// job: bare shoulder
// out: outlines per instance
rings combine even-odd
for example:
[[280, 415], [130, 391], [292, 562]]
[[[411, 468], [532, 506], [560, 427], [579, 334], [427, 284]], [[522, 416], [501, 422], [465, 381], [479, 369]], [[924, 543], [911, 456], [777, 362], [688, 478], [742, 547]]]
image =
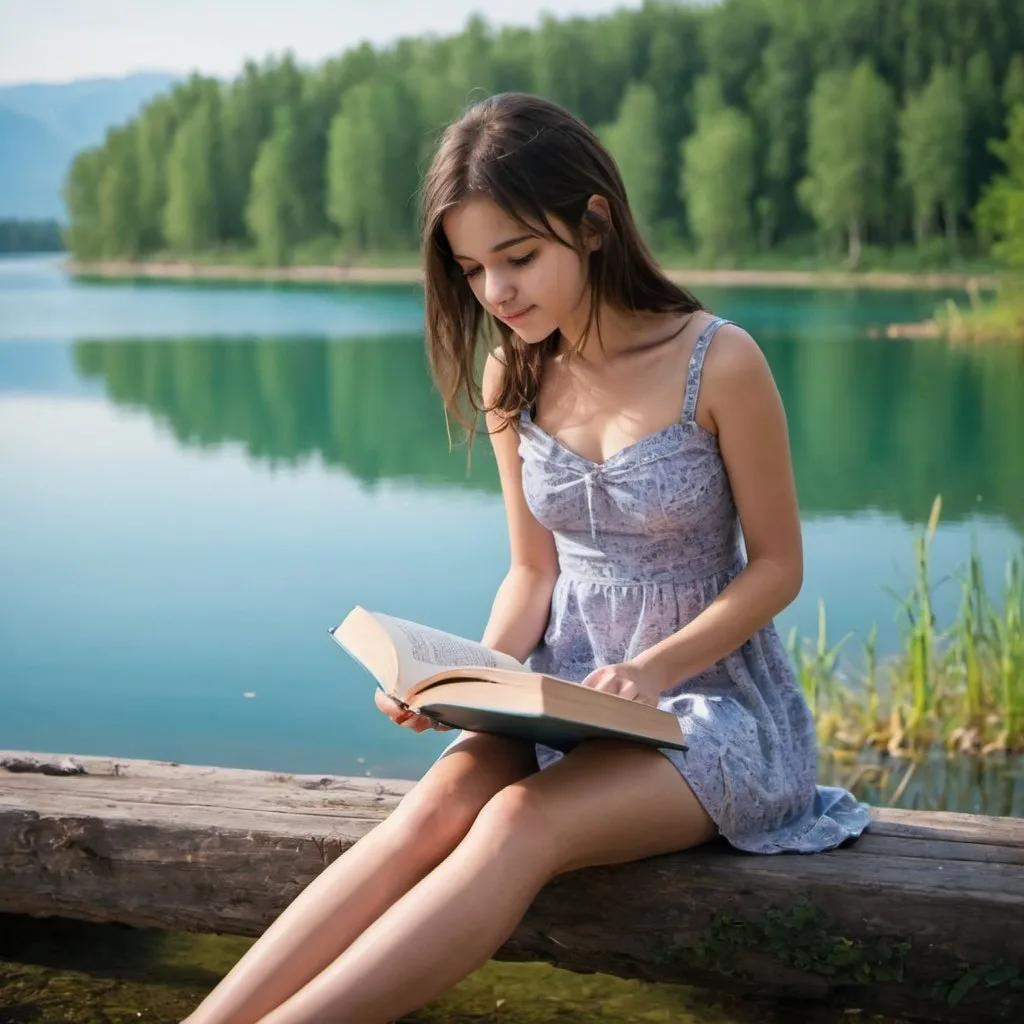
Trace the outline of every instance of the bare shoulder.
[[744, 408], [766, 402], [773, 404], [780, 402], [775, 382], [765, 355], [755, 339], [742, 327], [729, 323], [720, 327], [705, 357], [700, 395], [702, 410], [719, 428], [724, 418], [740, 413]]
[[731, 380], [751, 374], [757, 374], [767, 369], [767, 362], [760, 347], [754, 338], [744, 329], [736, 324], [726, 323], [719, 328], [706, 354], [703, 373], [704, 382], [708, 382], [715, 378], [722, 380]]
[[[506, 367], [502, 353], [496, 349], [489, 352], [484, 365], [481, 378], [481, 389], [484, 407], [489, 409], [495, 404], [501, 391]], [[497, 449], [506, 448], [514, 449], [518, 443], [515, 427], [515, 419], [508, 419], [502, 414], [495, 411], [485, 413], [485, 418], [492, 445]]]

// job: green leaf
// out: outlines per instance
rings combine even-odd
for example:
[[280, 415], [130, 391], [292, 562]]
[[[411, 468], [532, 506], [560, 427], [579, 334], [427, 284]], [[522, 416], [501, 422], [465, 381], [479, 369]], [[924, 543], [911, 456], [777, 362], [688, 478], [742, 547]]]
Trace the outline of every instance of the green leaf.
[[993, 987], [1007, 982], [1017, 978], [1019, 974], [1019, 970], [1016, 966], [1009, 964], [1000, 964], [991, 966], [984, 971], [984, 980], [988, 986]]
[[978, 976], [974, 971], [970, 971], [962, 976], [953, 986], [947, 998], [947, 1002], [949, 1006], [956, 1006], [962, 999], [967, 992], [976, 985], [979, 980]]

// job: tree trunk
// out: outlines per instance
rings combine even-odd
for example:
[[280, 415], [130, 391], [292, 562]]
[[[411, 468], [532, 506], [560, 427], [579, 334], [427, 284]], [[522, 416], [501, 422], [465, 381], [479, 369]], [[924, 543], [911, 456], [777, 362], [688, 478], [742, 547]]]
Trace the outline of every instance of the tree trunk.
[[[870, 829], [850, 846], [817, 855], [754, 856], [740, 853], [721, 841], [683, 853], [568, 873], [549, 882], [495, 959], [540, 960], [579, 972], [735, 989], [924, 1020], [977, 1024], [1024, 1019], [1024, 992], [1015, 981], [1024, 953], [1024, 820], [873, 808]], [[318, 873], [392, 811], [412, 782], [289, 774], [122, 759], [0, 751], [0, 911], [183, 930], [258, 936]], [[785, 1019], [804, 1020], [798, 1009]]]
[[957, 222], [958, 218], [956, 209], [951, 203], [943, 204], [946, 235], [951, 255], [955, 255], [958, 248], [958, 226]]
[[859, 220], [855, 218], [850, 220], [849, 229], [849, 236], [848, 259], [850, 266], [855, 267], [859, 266], [862, 252], [861, 227]]
[[931, 209], [916, 209], [913, 220], [915, 245], [919, 248], [927, 241], [930, 234], [932, 215]]

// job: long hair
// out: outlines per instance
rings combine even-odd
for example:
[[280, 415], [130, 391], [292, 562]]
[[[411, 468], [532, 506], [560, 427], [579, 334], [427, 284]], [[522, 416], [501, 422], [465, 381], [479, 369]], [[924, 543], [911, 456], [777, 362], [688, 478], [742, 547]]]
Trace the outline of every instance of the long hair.
[[[482, 310], [454, 257], [442, 227], [444, 214], [470, 195], [487, 195], [508, 215], [533, 233], [541, 227], [550, 239], [582, 253], [583, 232], [588, 229], [602, 235], [602, 244], [588, 256], [589, 313], [582, 337], [565, 340], [572, 352], [580, 349], [592, 326], [600, 333], [601, 303], [626, 312], [691, 313], [705, 308], [691, 293], [670, 281], [657, 266], [632, 217], [622, 178], [612, 157], [583, 122], [553, 102], [529, 94], [504, 93], [479, 101], [446, 128], [423, 184], [422, 218], [427, 353], [430, 369], [445, 406], [471, 437], [480, 412], [496, 411], [506, 426], [537, 398], [544, 360], [560, 346], [558, 330], [542, 342], [528, 345], [517, 339], [509, 326]], [[480, 336], [499, 340], [504, 369], [501, 386], [493, 404], [486, 408], [476, 374]], [[610, 209], [610, 223], [586, 207], [593, 195], [604, 196]], [[571, 241], [561, 238], [550, 223], [553, 214], [572, 231]]]

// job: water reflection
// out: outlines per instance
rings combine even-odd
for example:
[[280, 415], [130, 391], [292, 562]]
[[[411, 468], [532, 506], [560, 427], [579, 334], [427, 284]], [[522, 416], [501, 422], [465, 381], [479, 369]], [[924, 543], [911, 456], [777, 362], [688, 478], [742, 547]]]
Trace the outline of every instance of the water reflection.
[[[342, 339], [300, 337], [219, 339], [185, 338], [176, 341], [92, 340], [74, 344], [74, 365], [83, 377], [101, 384], [115, 403], [148, 411], [186, 445], [203, 446], [239, 441], [254, 459], [293, 463], [315, 455], [366, 482], [405, 477], [427, 485], [465, 486], [496, 492], [499, 483], [488, 443], [478, 444], [468, 473], [464, 451], [449, 452], [439, 400], [428, 377], [421, 336], [414, 335]], [[947, 522], [983, 513], [1024, 528], [1024, 349], [951, 350], [936, 344], [907, 345], [882, 339], [820, 340], [769, 335], [761, 340], [786, 405], [801, 506], [809, 514], [849, 513], [872, 507], [916, 522], [926, 513], [935, 494], [942, 492]]]
[[[184, 340], [172, 342], [90, 341], [74, 345], [75, 365], [84, 376], [102, 380], [109, 397], [116, 403], [149, 411], [183, 444], [208, 446], [230, 441], [241, 442], [253, 458], [293, 464], [315, 455], [368, 483], [385, 478], [411, 478], [423, 484], [466, 484], [465, 457], [449, 455], [441, 406], [430, 385], [421, 340], [411, 336], [377, 337], [357, 340], [289, 339]], [[492, 464], [475, 474], [470, 485], [496, 491], [497, 479]]]
[[1024, 757], [998, 754], [987, 757], [947, 756], [938, 754], [913, 761], [866, 753], [854, 757], [823, 748], [819, 760], [819, 777], [823, 784], [844, 786], [873, 806], [925, 811], [953, 811], [993, 816], [1024, 817]]

